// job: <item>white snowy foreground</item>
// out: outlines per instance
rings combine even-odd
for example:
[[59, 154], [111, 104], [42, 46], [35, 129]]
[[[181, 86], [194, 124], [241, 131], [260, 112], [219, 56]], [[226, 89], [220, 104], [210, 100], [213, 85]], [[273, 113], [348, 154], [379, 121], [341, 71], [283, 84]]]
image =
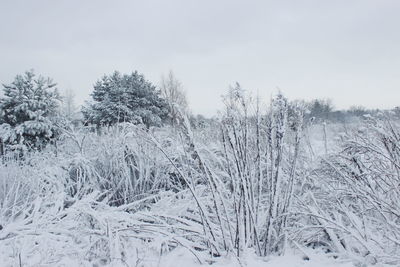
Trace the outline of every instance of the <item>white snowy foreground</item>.
[[[310, 250], [310, 260], [304, 260], [302, 255], [293, 253], [278, 257], [278, 256], [266, 258], [260, 258], [253, 255], [253, 254], [243, 258], [240, 263], [236, 258], [226, 258], [218, 259], [210, 265], [215, 267], [236, 266], [266, 267], [329, 267], [333, 266], [348, 267], [356, 266], [349, 262], [344, 262], [339, 260], [335, 260], [320, 253], [312, 253]], [[164, 257], [153, 261], [146, 262], [143, 266], [163, 266], [167, 267], [184, 266], [202, 266], [190, 255], [182, 249], [175, 251]]]
[[[193, 267], [202, 266], [225, 267], [235, 266], [268, 267], [346, 267], [361, 266], [365, 267], [369, 265], [360, 265], [354, 264], [348, 261], [335, 260], [324, 255], [315, 253], [309, 260], [304, 260], [301, 255], [291, 254], [279, 257], [261, 258], [254, 256], [249, 256], [246, 260], [242, 259], [240, 264], [236, 258], [228, 258], [216, 259], [215, 262], [210, 262], [201, 264], [191, 255], [184, 249], [179, 249], [164, 256], [156, 256], [153, 258], [140, 259], [138, 260], [132, 259], [132, 262], [121, 263], [117, 261], [114, 263], [103, 265], [100, 262], [97, 266], [126, 266], [149, 267]], [[65, 258], [55, 266], [96, 266], [88, 262], [83, 262], [70, 258]], [[42, 266], [28, 263], [23, 266]], [[385, 265], [373, 265], [376, 266], [387, 266]]]
[[[390, 266], [388, 265], [380, 265], [354, 264], [348, 260], [344, 260], [336, 259], [316, 250], [309, 249], [305, 251], [307, 254], [307, 259], [302, 252], [292, 251], [283, 256], [275, 256], [263, 258], [258, 257], [251, 253], [241, 257], [240, 261], [234, 256], [215, 258], [212, 260], [206, 257], [200, 259], [193, 256], [189, 251], [184, 248], [178, 248], [164, 255], [160, 255], [151, 250], [143, 251], [143, 248], [132, 248], [132, 254], [123, 262], [119, 259], [115, 259], [110, 263], [106, 263], [100, 259], [91, 262], [72, 256], [65, 256], [57, 262], [43, 262], [43, 255], [39, 253], [30, 259], [25, 259], [23, 263], [19, 257], [8, 257], [5, 248], [1, 246], [0, 259], [0, 266], [69, 266], [124, 266], [147, 267], [195, 267], [202, 266], [225, 267], [245, 266], [258, 267], [347, 267]], [[10, 246], [9, 250], [14, 250]], [[203, 261], [200, 264], [199, 260]]]

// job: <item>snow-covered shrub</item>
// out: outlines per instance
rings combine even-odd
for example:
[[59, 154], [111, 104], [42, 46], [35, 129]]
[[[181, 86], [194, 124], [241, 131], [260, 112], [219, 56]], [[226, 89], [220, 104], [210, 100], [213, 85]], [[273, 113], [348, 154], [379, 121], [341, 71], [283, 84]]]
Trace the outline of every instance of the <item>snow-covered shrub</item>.
[[[65, 137], [61, 139], [56, 157], [50, 147], [38, 153], [27, 153], [23, 161], [0, 163], [0, 259], [7, 265], [30, 264], [61, 264], [65, 259], [73, 260], [75, 265], [91, 266], [97, 264], [117, 263], [122, 265], [126, 260], [136, 261], [147, 246], [145, 253], [163, 253], [179, 246], [184, 247], [196, 255], [194, 248], [202, 249], [201, 223], [180, 217], [181, 212], [174, 212], [193, 208], [193, 202], [179, 184], [174, 184], [174, 178], [170, 178], [170, 165], [151, 141], [142, 138], [149, 138], [147, 131], [132, 125], [121, 125], [107, 131], [101, 136], [82, 130], [65, 133]], [[178, 152], [167, 141], [162, 144], [169, 151]], [[170, 133], [156, 132], [155, 136], [162, 137]], [[66, 144], [70, 149], [63, 149]]]
[[383, 262], [400, 264], [400, 230], [399, 226], [400, 220], [400, 128], [396, 123], [383, 119], [376, 119], [368, 117], [363, 127], [349, 133], [342, 142], [340, 151], [322, 159], [318, 167], [313, 171], [309, 181], [311, 187], [299, 204], [299, 210], [307, 224], [301, 232], [306, 243], [313, 244], [317, 243], [331, 251], [354, 258], [360, 261], [366, 261], [370, 263]]
[[[62, 134], [57, 148], [59, 157], [69, 159], [67, 168], [71, 187], [69, 189], [71, 196], [78, 199], [94, 189], [105, 193], [109, 204], [117, 206], [150, 196], [164, 190], [180, 191], [183, 185], [175, 171], [166, 159], [149, 139], [149, 133], [143, 126], [126, 123], [121, 123], [111, 127], [102, 129], [103, 135], [98, 135], [85, 128], [63, 127], [61, 130]], [[176, 158], [182, 157], [183, 151], [179, 151], [177, 138], [173, 139], [174, 131], [169, 128], [159, 129], [155, 128], [157, 137], [164, 140], [163, 147], [174, 154]]]
[[245, 97], [241, 87], [235, 87], [228, 96], [226, 117], [222, 120], [223, 143], [225, 158], [225, 170], [228, 175], [231, 188], [227, 199], [234, 199], [233, 204], [236, 223], [234, 227], [236, 239], [235, 246], [238, 252], [246, 247], [253, 246], [259, 255], [267, 255], [271, 253], [282, 253], [285, 247], [286, 229], [289, 223], [287, 214], [291, 209], [292, 198], [295, 191], [296, 182], [299, 178], [297, 174], [297, 164], [303, 127], [304, 107], [298, 103], [291, 104], [283, 95], [279, 94], [272, 99], [270, 108], [266, 114], [262, 115], [258, 102], [253, 113], [251, 113], [251, 103]]
[[190, 214], [184, 215], [203, 223], [204, 246], [208, 247], [210, 255], [221, 255], [225, 252], [234, 252], [237, 256], [241, 256], [247, 248], [252, 248], [260, 255], [283, 252], [285, 246], [286, 228], [291, 222], [287, 217], [291, 209], [292, 197], [296, 191], [294, 187], [299, 178], [296, 167], [299, 154], [303, 125], [302, 121], [304, 108], [300, 105], [294, 107], [288, 123], [288, 101], [281, 94], [273, 99], [270, 109], [267, 114], [262, 115], [259, 106], [252, 112], [252, 102], [245, 95], [240, 86], [231, 90], [225, 101], [227, 109], [219, 124], [221, 131], [217, 140], [208, 140], [205, 144], [191, 130], [189, 121], [184, 119], [182, 126], [182, 139], [186, 157], [175, 162], [158, 140], [153, 141], [170, 161], [186, 185], [194, 201], [196, 209], [190, 209]]

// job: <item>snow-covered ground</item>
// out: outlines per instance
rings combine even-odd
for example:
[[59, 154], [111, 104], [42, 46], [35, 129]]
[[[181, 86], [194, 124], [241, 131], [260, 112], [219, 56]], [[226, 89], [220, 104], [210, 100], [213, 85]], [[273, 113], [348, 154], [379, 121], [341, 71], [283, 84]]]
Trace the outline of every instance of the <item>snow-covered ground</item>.
[[[84, 129], [72, 133], [56, 147], [37, 153], [28, 154], [24, 160], [5, 160], [0, 166], [0, 266], [78, 266], [193, 267], [197, 266], [314, 267], [357, 267], [397, 265], [400, 261], [399, 205], [400, 196], [396, 182], [400, 181], [400, 151], [397, 145], [400, 134], [395, 125], [375, 122], [350, 130], [337, 125], [312, 125], [299, 141], [300, 129], [292, 125], [283, 131], [285, 124], [265, 125], [266, 133], [276, 131], [273, 138], [281, 138], [279, 142], [259, 137], [254, 124], [249, 138], [246, 126], [238, 133], [229, 120], [221, 134], [211, 127], [192, 133], [187, 126], [178, 137], [174, 129], [164, 128], [150, 132], [134, 125], [124, 125], [104, 131], [101, 136]], [[281, 179], [279, 187], [271, 188], [277, 177]], [[271, 218], [270, 211], [274, 209], [276, 214]]]
[[[342, 261], [327, 257], [326, 255], [309, 250], [308, 253], [308, 259], [305, 260], [305, 256], [295, 252], [291, 252], [283, 256], [276, 256], [265, 258], [256, 257], [254, 254], [247, 255], [239, 260], [233, 257], [228, 258], [216, 259], [212, 266], [217, 267], [239, 266], [264, 267], [331, 267], [335, 266], [342, 267], [351, 267], [355, 265], [348, 261]], [[198, 262], [189, 255], [183, 250], [177, 250], [179, 251], [174, 251], [169, 255], [162, 259], [162, 264], [157, 266], [173, 267], [178, 266], [200, 266]]]
[[[294, 252], [289, 253], [283, 256], [276, 256], [265, 258], [256, 257], [253, 253], [245, 257], [241, 257], [239, 261], [236, 257], [226, 257], [216, 258], [206, 261], [202, 264], [192, 255], [188, 251], [183, 248], [179, 248], [163, 256], [157, 255], [150, 255], [150, 253], [145, 257], [133, 258], [128, 261], [124, 262], [116, 260], [112, 263], [103, 266], [125, 266], [148, 267], [199, 267], [203, 266], [224, 267], [239, 267], [243, 266], [256, 267], [356, 267], [361, 266], [365, 267], [373, 265], [362, 265], [354, 264], [348, 260], [338, 260], [321, 253], [313, 251], [308, 251], [308, 259], [305, 259], [304, 255]], [[84, 262], [71, 258], [64, 258], [63, 260], [55, 265], [53, 266], [95, 266], [88, 262]], [[98, 262], [98, 266], [102, 266], [102, 264]], [[383, 265], [374, 265], [375, 266], [385, 266]], [[27, 266], [32, 266], [28, 264]]]

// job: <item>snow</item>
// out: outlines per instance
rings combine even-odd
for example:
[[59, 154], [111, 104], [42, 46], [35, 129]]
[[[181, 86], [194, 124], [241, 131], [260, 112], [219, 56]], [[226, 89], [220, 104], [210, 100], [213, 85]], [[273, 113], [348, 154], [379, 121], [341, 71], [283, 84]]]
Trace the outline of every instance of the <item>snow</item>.
[[[304, 256], [293, 251], [283, 256], [275, 256], [262, 258], [256, 256], [252, 253], [240, 258], [240, 263], [237, 258], [231, 256], [209, 259], [200, 264], [198, 260], [184, 248], [178, 248], [164, 255], [161, 255], [151, 250], [138, 252], [138, 250], [133, 249], [131, 255], [123, 262], [115, 258], [111, 263], [107, 263], [100, 258], [91, 262], [74, 257], [62, 257], [59, 262], [45, 263], [39, 254], [31, 258], [26, 261], [22, 261], [23, 266], [67, 266], [71, 267], [76, 266], [103, 266], [107, 267], [116, 266], [158, 267], [174, 267], [178, 266], [187, 267], [199, 267], [203, 266], [224, 267], [240, 267], [244, 266], [255, 267], [353, 267], [360, 266], [347, 260], [342, 260], [334, 259], [322, 253], [314, 251], [308, 251], [309, 259], [305, 260]], [[1, 266], [5, 267], [18, 265], [19, 261], [18, 257], [12, 260], [0, 256]], [[383, 265], [374, 265], [378, 267]]]
[[[150, 129], [127, 122], [102, 129], [101, 135], [84, 126], [59, 127], [62, 133], [56, 145], [51, 144], [39, 151], [27, 151], [23, 158], [16, 154], [2, 158], [0, 164], [0, 266], [134, 266], [138, 267], [207, 266], [225, 266], [358, 267], [393, 265], [400, 263], [399, 192], [400, 171], [399, 126], [376, 118], [350, 125], [318, 124], [308, 125], [302, 118], [304, 111], [302, 105], [294, 106], [281, 95], [273, 100], [269, 111], [264, 114], [249, 115], [251, 108], [244, 91], [225, 99], [229, 105], [228, 112], [200, 130], [193, 128], [187, 117], [180, 118], [178, 125]], [[0, 134], [8, 137], [7, 127]]]
[[[256, 267], [324, 267], [352, 267], [355, 265], [350, 262], [337, 260], [330, 258], [323, 254], [309, 251], [311, 256], [308, 260], [304, 260], [302, 255], [292, 252], [283, 256], [276, 256], [263, 258], [255, 256], [254, 254], [247, 255], [246, 257], [240, 259], [240, 263], [237, 259], [232, 257], [219, 259], [215, 259], [211, 266], [216, 267], [226, 267], [230, 266], [235, 267], [247, 266]], [[192, 267], [202, 266], [183, 250], [177, 250], [166, 256], [162, 261], [162, 265], [158, 266], [168, 267], [183, 266]]]

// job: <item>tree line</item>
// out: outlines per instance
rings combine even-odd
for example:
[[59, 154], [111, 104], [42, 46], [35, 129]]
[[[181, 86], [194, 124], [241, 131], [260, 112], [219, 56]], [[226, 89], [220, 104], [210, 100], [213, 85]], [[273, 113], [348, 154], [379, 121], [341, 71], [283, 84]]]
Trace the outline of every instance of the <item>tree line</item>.
[[[177, 112], [188, 112], [188, 107], [185, 93], [180, 83], [171, 71], [167, 77], [162, 79], [161, 85], [157, 87], [145, 78], [143, 74], [136, 71], [126, 75], [116, 71], [109, 75], [105, 75], [94, 84], [90, 102], [86, 102], [79, 113], [83, 115], [78, 119], [80, 123], [86, 125], [94, 125], [98, 127], [107, 126], [122, 122], [126, 122], [144, 125], [148, 128], [152, 126], [160, 126], [164, 124], [174, 124], [177, 117]], [[68, 91], [65, 97], [61, 96], [56, 83], [50, 78], [35, 74], [32, 69], [23, 74], [17, 75], [10, 84], [3, 84], [3, 94], [0, 98], [0, 126], [1, 154], [5, 149], [16, 150], [40, 150], [57, 138], [59, 134], [59, 126], [65, 123], [73, 123], [75, 110], [72, 91]]]
[[[0, 152], [4, 153], [4, 149], [19, 150], [40, 150], [57, 138], [59, 134], [59, 125], [65, 122], [96, 126], [99, 130], [102, 126], [110, 126], [118, 123], [125, 122], [144, 125], [148, 128], [154, 126], [158, 127], [166, 124], [173, 125], [179, 123], [179, 113], [189, 114], [189, 107], [185, 92], [181, 84], [171, 71], [167, 77], [163, 77], [160, 86], [156, 86], [137, 71], [127, 74], [122, 74], [116, 71], [109, 75], [105, 75], [95, 82], [91, 96], [91, 100], [85, 103], [80, 111], [76, 112], [73, 102], [73, 94], [69, 91], [62, 97], [53, 79], [34, 74], [34, 70], [30, 70], [21, 75], [17, 75], [10, 84], [3, 84], [3, 95], [0, 99]], [[319, 122], [342, 122], [371, 113], [376, 114], [380, 110], [369, 110], [360, 106], [354, 106], [347, 110], [335, 110], [332, 101], [324, 99], [316, 99], [305, 103], [307, 110], [305, 116], [308, 120]], [[200, 126], [208, 121], [204, 116], [189, 116], [193, 127]], [[392, 110], [395, 116], [400, 117], [400, 106]], [[76, 120], [74, 114], [78, 112], [81, 116]]]

